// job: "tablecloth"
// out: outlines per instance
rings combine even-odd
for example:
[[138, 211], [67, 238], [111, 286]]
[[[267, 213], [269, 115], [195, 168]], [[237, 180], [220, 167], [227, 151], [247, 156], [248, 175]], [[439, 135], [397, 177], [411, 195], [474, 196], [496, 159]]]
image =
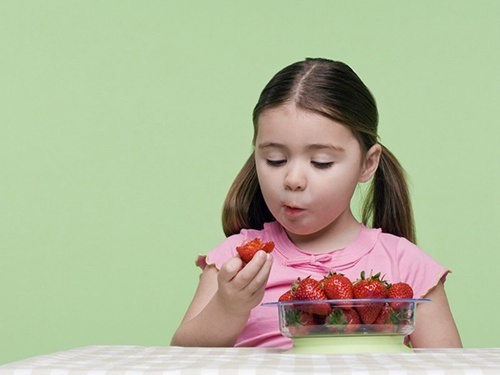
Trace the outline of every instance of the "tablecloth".
[[484, 374], [500, 375], [500, 348], [468, 349], [435, 349], [417, 350], [413, 353], [371, 353], [349, 354], [291, 354], [279, 349], [239, 348], [202, 348], [126, 346], [87, 346], [45, 355], [38, 356], [0, 366], [0, 375], [165, 375], [169, 374], [188, 375], [226, 375], [309, 374], [411, 374], [426, 375], [449, 374], [479, 375]]

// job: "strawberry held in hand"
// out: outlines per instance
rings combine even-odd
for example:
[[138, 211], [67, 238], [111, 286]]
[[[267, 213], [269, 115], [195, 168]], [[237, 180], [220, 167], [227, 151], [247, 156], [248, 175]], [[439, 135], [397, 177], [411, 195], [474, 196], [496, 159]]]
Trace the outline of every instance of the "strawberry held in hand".
[[260, 250], [262, 250], [269, 254], [274, 248], [274, 244], [272, 241], [266, 242], [262, 242], [260, 238], [256, 238], [249, 241], [244, 242], [241, 246], [236, 247], [236, 249], [243, 262], [249, 263], [255, 254]]

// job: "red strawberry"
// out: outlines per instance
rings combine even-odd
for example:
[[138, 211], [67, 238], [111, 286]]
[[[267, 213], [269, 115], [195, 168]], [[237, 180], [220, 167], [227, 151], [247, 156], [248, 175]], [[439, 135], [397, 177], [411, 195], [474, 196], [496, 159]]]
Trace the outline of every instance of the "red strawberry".
[[408, 320], [412, 318], [412, 314], [405, 310], [396, 310], [392, 308], [390, 304], [385, 304], [382, 309], [379, 315], [374, 323], [376, 325], [374, 329], [381, 332], [397, 332], [402, 330], [404, 326], [408, 325], [410, 322]]
[[305, 335], [311, 332], [315, 327], [317, 323], [316, 316], [311, 313], [294, 309], [286, 310], [285, 323], [291, 335]]
[[330, 331], [340, 333], [338, 332], [351, 333], [356, 331], [360, 328], [361, 321], [356, 311], [352, 308], [334, 308], [330, 314], [326, 318], [325, 323], [328, 327]]
[[274, 244], [272, 241], [266, 242], [262, 242], [260, 238], [255, 238], [252, 240], [244, 242], [241, 246], [235, 247], [242, 260], [246, 263], [250, 262], [253, 257], [258, 250], [263, 250], [269, 254], [274, 248]]
[[293, 292], [290, 290], [288, 290], [279, 297], [278, 301], [281, 302], [289, 302], [294, 300], [295, 298]]
[[[413, 290], [409, 284], [403, 282], [400, 282], [389, 285], [388, 293], [387, 298], [398, 298], [409, 299], [413, 298]], [[408, 308], [409, 303], [402, 302], [398, 303], [394, 302], [390, 304], [393, 309], [401, 309]]]
[[327, 298], [330, 299], [353, 299], [352, 283], [347, 277], [340, 273], [330, 272], [322, 281], [323, 289]]
[[399, 322], [391, 307], [388, 305], [384, 305], [381, 310], [379, 315], [376, 319], [374, 323], [376, 325], [375, 330], [382, 332], [394, 332], [394, 325], [397, 325]]
[[[355, 299], [378, 299], [387, 297], [387, 283], [380, 278], [380, 273], [378, 273], [365, 279], [364, 270], [361, 273], [361, 278], [356, 281], [353, 285], [353, 295]], [[383, 306], [383, 303], [365, 303], [367, 304], [360, 305], [356, 307], [362, 322], [365, 324], [371, 324], [375, 321]]]
[[[296, 284], [292, 288], [294, 295], [295, 299], [303, 301], [316, 300], [327, 300], [326, 296], [324, 292], [321, 288], [319, 282], [309, 277], [302, 279], [298, 278]], [[324, 316], [328, 315], [331, 311], [330, 303], [324, 302], [326, 303], [304, 304], [298, 304], [297, 307], [304, 311]]]

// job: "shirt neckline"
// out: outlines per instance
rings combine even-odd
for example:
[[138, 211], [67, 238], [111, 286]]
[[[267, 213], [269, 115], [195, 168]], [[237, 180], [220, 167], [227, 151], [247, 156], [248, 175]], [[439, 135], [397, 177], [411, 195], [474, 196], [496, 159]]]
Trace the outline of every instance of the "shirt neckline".
[[275, 250], [283, 259], [284, 265], [299, 265], [304, 263], [315, 264], [323, 263], [325, 267], [331, 268], [340, 271], [344, 268], [350, 268], [353, 263], [357, 263], [362, 257], [372, 250], [378, 239], [382, 229], [378, 229], [369, 228], [362, 224], [360, 232], [356, 238], [344, 248], [336, 249], [327, 252], [313, 253], [300, 249], [290, 240], [282, 226], [277, 221], [265, 224], [272, 232], [275, 243]]

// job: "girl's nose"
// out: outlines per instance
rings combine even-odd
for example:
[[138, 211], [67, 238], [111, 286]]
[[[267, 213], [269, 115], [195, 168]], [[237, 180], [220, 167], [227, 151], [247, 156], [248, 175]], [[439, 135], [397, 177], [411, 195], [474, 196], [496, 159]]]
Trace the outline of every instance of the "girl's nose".
[[306, 185], [306, 177], [305, 175], [299, 166], [290, 165], [285, 176], [284, 183], [285, 189], [294, 191], [297, 190], [301, 190], [305, 189]]

